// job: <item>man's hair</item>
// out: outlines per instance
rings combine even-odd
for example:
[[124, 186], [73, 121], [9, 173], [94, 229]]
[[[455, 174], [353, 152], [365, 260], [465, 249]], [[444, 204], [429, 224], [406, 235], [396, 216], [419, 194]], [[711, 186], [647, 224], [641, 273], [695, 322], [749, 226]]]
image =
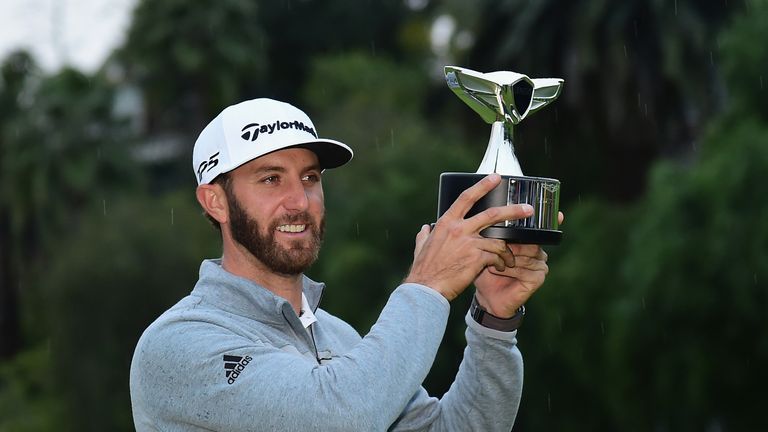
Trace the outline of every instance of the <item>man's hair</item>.
[[[231, 178], [228, 173], [222, 173], [212, 180], [210, 184], [218, 184], [224, 189], [227, 199], [233, 195], [231, 184]], [[221, 227], [219, 222], [204, 210], [203, 211], [204, 215], [217, 230], [221, 231]]]

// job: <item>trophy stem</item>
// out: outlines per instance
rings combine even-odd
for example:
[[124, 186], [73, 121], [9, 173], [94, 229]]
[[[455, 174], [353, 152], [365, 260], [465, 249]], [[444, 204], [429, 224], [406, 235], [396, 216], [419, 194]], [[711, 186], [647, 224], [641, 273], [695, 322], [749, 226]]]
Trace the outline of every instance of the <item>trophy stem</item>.
[[502, 175], [517, 176], [523, 176], [521, 167], [514, 153], [513, 134], [513, 124], [500, 121], [495, 121], [492, 125], [491, 133], [486, 151], [482, 161], [476, 173], [483, 174], [497, 173]]

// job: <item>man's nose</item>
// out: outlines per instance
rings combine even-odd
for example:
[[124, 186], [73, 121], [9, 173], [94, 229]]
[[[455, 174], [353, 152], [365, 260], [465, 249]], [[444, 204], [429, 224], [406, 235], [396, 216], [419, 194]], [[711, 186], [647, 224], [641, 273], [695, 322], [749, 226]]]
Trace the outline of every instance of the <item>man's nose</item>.
[[284, 207], [288, 210], [295, 210], [302, 211], [307, 209], [309, 204], [309, 200], [306, 188], [301, 181], [293, 181], [288, 185], [283, 202]]

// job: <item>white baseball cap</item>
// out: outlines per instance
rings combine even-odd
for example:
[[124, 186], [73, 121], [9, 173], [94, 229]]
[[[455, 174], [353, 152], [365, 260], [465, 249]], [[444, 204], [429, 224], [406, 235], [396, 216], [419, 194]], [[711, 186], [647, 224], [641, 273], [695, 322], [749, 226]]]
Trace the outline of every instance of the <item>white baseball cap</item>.
[[228, 172], [256, 158], [278, 150], [296, 147], [306, 148], [316, 153], [322, 169], [335, 168], [345, 164], [353, 158], [353, 152], [350, 147], [338, 141], [319, 138], [312, 122], [304, 112], [289, 104], [266, 98], [260, 98], [246, 101], [227, 107], [204, 128], [194, 145], [193, 156], [193, 167], [198, 184], [207, 184], [220, 174]]

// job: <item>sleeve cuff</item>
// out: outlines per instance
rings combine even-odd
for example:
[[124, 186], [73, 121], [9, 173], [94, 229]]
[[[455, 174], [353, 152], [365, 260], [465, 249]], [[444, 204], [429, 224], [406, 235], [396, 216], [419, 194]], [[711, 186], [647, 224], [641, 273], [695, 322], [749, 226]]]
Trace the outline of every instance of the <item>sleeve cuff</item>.
[[483, 336], [495, 339], [512, 342], [514, 345], [517, 342], [516, 337], [518, 330], [516, 330], [509, 332], [501, 331], [485, 327], [475, 321], [468, 311], [465, 317], [465, 321], [469, 329]]
[[443, 295], [439, 293], [435, 290], [427, 286], [421, 284], [415, 283], [405, 283], [401, 284], [399, 288], [403, 288], [410, 289], [412, 288], [426, 293], [439, 300], [444, 307], [450, 309], [450, 305], [447, 299]]

